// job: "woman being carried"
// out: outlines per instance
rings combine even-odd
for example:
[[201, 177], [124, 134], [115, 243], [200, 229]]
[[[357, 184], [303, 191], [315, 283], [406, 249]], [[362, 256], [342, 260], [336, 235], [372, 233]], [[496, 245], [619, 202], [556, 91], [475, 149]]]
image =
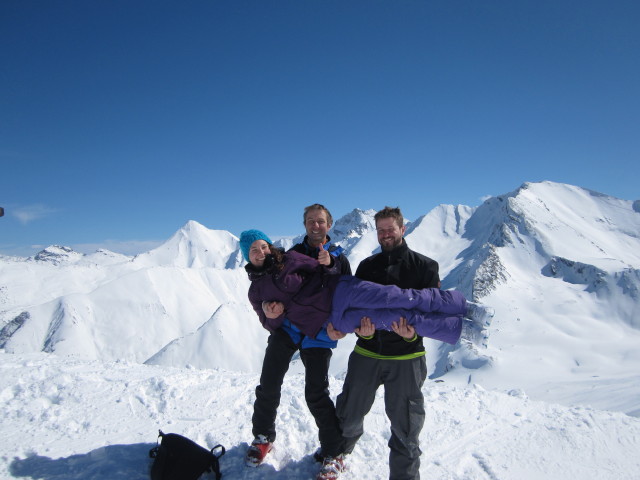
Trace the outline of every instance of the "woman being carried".
[[275, 331], [286, 317], [306, 335], [314, 338], [324, 325], [347, 334], [359, 328], [362, 317], [369, 317], [377, 329], [393, 330], [395, 324], [402, 318], [413, 327], [418, 335], [454, 344], [459, 340], [463, 324], [463, 316], [468, 315], [468, 306], [473, 306], [474, 315], [473, 321], [487, 323], [491, 315], [483, 308], [475, 304], [468, 304], [462, 294], [456, 290], [424, 289], [402, 289], [393, 285], [383, 285], [340, 274], [331, 261], [323, 265], [317, 260], [293, 251], [286, 252], [274, 246], [265, 234], [257, 230], [242, 232], [240, 242], [258, 238], [249, 245], [247, 271], [251, 284], [248, 294], [250, 301], [262, 324], [268, 331]]

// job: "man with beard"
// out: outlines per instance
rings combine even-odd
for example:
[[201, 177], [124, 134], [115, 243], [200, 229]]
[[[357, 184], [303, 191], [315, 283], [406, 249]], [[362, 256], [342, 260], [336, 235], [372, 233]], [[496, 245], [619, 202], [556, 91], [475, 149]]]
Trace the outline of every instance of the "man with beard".
[[[378, 387], [384, 385], [385, 410], [391, 422], [391, 437], [388, 444], [390, 449], [389, 460], [390, 480], [418, 480], [420, 461], [419, 435], [425, 419], [424, 400], [421, 389], [426, 379], [427, 371], [423, 340], [403, 318], [394, 327], [394, 331], [375, 330], [375, 326], [370, 319], [365, 317], [356, 331], [358, 338], [355, 348], [350, 356], [342, 393], [337, 397], [336, 410], [341, 423], [345, 444], [344, 453], [351, 453], [363, 431], [364, 417], [372, 407]], [[440, 288], [440, 283], [437, 262], [410, 249], [403, 237], [406, 229], [400, 208], [386, 207], [375, 215], [377, 237], [382, 251], [363, 260], [357, 268], [356, 277], [385, 285], [395, 285], [402, 288]]]

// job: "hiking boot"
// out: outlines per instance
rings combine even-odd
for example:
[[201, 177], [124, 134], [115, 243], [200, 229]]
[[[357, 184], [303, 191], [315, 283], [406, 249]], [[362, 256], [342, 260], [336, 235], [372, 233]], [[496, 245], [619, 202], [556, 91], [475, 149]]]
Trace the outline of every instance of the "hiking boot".
[[335, 457], [325, 457], [323, 461], [323, 465], [316, 477], [316, 480], [334, 480], [338, 479], [340, 474], [345, 470], [345, 459], [343, 453]]
[[263, 461], [266, 456], [273, 448], [273, 443], [269, 441], [267, 437], [263, 435], [258, 435], [252, 442], [246, 454], [245, 461], [246, 465], [252, 467], [258, 467]]
[[478, 347], [487, 348], [488, 344], [488, 331], [476, 324], [470, 321], [465, 318], [462, 325], [461, 335], [460, 336], [461, 340], [465, 340]]
[[488, 343], [488, 328], [495, 313], [493, 308], [483, 305], [471, 302], [467, 302], [467, 312], [463, 321], [461, 334], [461, 338], [470, 342], [476, 346], [486, 348]]
[[465, 317], [482, 328], [487, 327], [491, 324], [491, 321], [495, 314], [495, 310], [491, 307], [484, 305], [472, 302], [466, 301], [467, 311]]

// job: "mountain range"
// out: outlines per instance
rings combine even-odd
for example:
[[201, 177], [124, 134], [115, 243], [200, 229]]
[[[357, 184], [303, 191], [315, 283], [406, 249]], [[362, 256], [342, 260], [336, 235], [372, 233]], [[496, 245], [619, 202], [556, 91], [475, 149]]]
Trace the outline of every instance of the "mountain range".
[[[428, 366], [431, 379], [458, 384], [472, 383], [508, 391], [523, 389], [531, 397], [573, 405], [583, 403], [640, 417], [640, 211], [640, 201], [623, 200], [565, 183], [526, 183], [510, 193], [489, 198], [479, 206], [441, 205], [407, 224], [406, 240], [411, 248], [438, 261], [443, 288], [457, 288], [468, 298], [495, 308], [487, 349], [479, 349], [463, 341], [454, 346], [426, 340]], [[236, 236], [224, 230], [213, 230], [190, 220], [160, 247], [133, 257], [103, 250], [85, 256], [65, 246], [50, 246], [31, 258], [0, 256], [0, 348], [7, 353], [47, 352], [63, 356], [110, 361], [118, 360], [176, 367], [217, 368], [240, 372], [256, 372], [260, 369], [267, 333], [260, 325], [247, 300], [248, 281]], [[361, 260], [379, 250], [373, 217], [376, 211], [356, 209], [336, 220], [330, 233], [333, 242], [343, 246], [354, 271]], [[332, 360], [331, 374], [343, 376], [355, 339], [352, 334], [340, 342]], [[284, 249], [301, 240], [303, 235], [277, 241]], [[301, 369], [298, 360], [292, 369]]]

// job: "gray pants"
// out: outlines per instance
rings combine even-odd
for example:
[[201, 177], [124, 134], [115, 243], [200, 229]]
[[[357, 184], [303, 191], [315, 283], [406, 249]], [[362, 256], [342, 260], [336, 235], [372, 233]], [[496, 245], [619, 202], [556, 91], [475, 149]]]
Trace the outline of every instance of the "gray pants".
[[336, 412], [341, 424], [345, 441], [344, 453], [351, 453], [363, 431], [364, 417], [372, 407], [378, 386], [385, 385], [385, 411], [391, 423], [391, 437], [388, 444], [390, 451], [389, 458], [390, 480], [419, 480], [420, 455], [419, 438], [425, 419], [424, 398], [421, 389], [426, 379], [427, 373], [426, 361], [424, 356], [408, 360], [384, 360], [369, 358], [354, 352], [350, 355], [347, 374], [342, 392], [336, 399]]

